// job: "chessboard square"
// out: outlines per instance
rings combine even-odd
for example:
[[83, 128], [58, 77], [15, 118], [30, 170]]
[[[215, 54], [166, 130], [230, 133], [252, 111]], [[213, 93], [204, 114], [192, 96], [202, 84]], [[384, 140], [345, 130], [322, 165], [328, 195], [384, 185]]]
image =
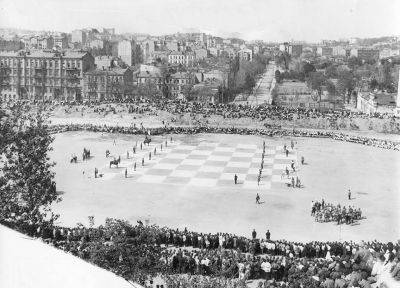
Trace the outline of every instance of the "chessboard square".
[[174, 155], [175, 154], [189, 154], [193, 151], [192, 150], [188, 149], [183, 149], [180, 147], [173, 150]]
[[217, 182], [217, 186], [229, 186], [234, 185], [234, 182], [233, 177], [234, 177], [233, 175], [231, 179], [219, 179]]
[[195, 176], [194, 175], [198, 172], [195, 170], [191, 170], [193, 171], [187, 170], [175, 170], [168, 176], [177, 177], [186, 177], [190, 178]]
[[271, 180], [272, 182], [276, 182], [285, 183], [291, 180], [287, 179], [289, 178], [284, 177], [283, 176], [283, 179], [281, 175], [272, 175]]
[[227, 162], [225, 161], [209, 160], [208, 160], [203, 164], [207, 166], [221, 167], [225, 167]]
[[[208, 155], [212, 154], [212, 150], [193, 150], [190, 155]], [[208, 146], [203, 146], [206, 147]]]
[[195, 145], [181, 145], [175, 149], [189, 150], [193, 150], [197, 149], [197, 146]]
[[260, 167], [259, 165], [256, 167], [250, 167], [248, 170], [248, 174], [253, 174], [258, 175]]
[[228, 162], [227, 167], [243, 168], [250, 168], [251, 163], [249, 162]]
[[213, 179], [217, 179], [221, 176], [220, 175], [219, 173], [211, 172], [200, 171], [193, 177], [198, 178], [202, 178]]
[[167, 176], [163, 183], [176, 184], [188, 184], [190, 182], [191, 178], [192, 177], [181, 177], [171, 176]]
[[161, 183], [165, 180], [166, 176], [154, 175], [144, 175], [137, 180], [138, 182], [147, 183]]
[[208, 155], [194, 155], [190, 154], [186, 159], [202, 160], [204, 160], [208, 159]]
[[195, 165], [183, 164], [181, 165], [180, 165], [175, 169], [178, 170], [194, 171], [198, 171], [201, 166], [199, 165]]
[[167, 155], [165, 159], [167, 158], [174, 159], [185, 159], [187, 156], [187, 154], [181, 154], [173, 152], [168, 154]]
[[297, 155], [294, 153], [289, 153], [287, 157], [285, 154], [279, 154], [275, 155], [275, 158], [278, 159], [284, 159], [295, 160], [297, 159]]
[[250, 149], [257, 149], [257, 145], [253, 144], [239, 144], [238, 143], [237, 148]]
[[273, 170], [268, 168], [266, 169], [265, 167], [262, 171], [262, 175], [272, 175], [273, 174]]
[[159, 169], [168, 169], [173, 170], [180, 164], [176, 164], [162, 163], [158, 163], [158, 164], [154, 166], [154, 168]]
[[229, 147], [217, 146], [219, 147], [215, 147], [215, 151], [222, 152], [234, 152], [235, 150], [235, 148], [233, 147]]
[[286, 167], [290, 168], [288, 167], [290, 167], [290, 163], [284, 164], [275, 164], [274, 162], [273, 167], [274, 170], [279, 170], [279, 169], [281, 170], [285, 170]]
[[250, 168], [257, 168], [257, 170], [260, 169], [261, 165], [261, 160], [258, 160], [260, 161], [250, 163]]
[[248, 168], [236, 167], [225, 167], [223, 171], [225, 173], [238, 173], [247, 174], [248, 170]]
[[233, 184], [235, 174], [238, 176], [238, 183], [242, 182], [245, 178], [247, 174], [246, 173], [222, 173], [219, 178], [219, 179], [224, 180], [230, 180]]
[[[233, 156], [236, 157], [251, 158], [255, 157], [254, 154], [254, 153], [237, 152], [234, 152]], [[261, 158], [261, 155], [260, 156]]]
[[217, 179], [201, 178], [191, 178], [190, 182], [188, 183], [189, 185], [205, 187], [212, 187], [216, 186], [218, 180]]
[[195, 165], [200, 166], [204, 164], [206, 160], [204, 158], [203, 160], [197, 159], [185, 159], [180, 163], [183, 165]]
[[245, 153], [249, 153], [254, 154], [256, 151], [256, 149], [252, 149], [240, 148], [236, 148], [235, 152], [237, 153], [238, 152]]
[[265, 152], [266, 155], [272, 155], [276, 154], [276, 150], [270, 149], [266, 149]]
[[232, 154], [232, 153], [230, 150], [229, 152], [225, 151], [213, 151], [211, 155], [214, 156], [223, 156], [227, 157], [226, 156], [230, 157]]
[[220, 166], [213, 166], [203, 165], [205, 166], [200, 166], [202, 167], [198, 170], [201, 171], [207, 172], [222, 173], [224, 169], [224, 167], [223, 166], [219, 167]]
[[217, 142], [213, 142], [204, 141], [202, 142], [201, 143], [200, 141], [199, 146], [203, 146], [214, 147], [218, 145], [218, 144]]
[[215, 148], [216, 147], [210, 146], [198, 146], [196, 150], [201, 151], [213, 151]]
[[259, 189], [261, 190], [266, 189], [270, 189], [271, 187], [271, 183], [269, 182], [260, 182], [259, 184], [256, 182], [248, 182], [246, 181], [243, 186], [248, 189]]
[[211, 159], [213, 161], [222, 161], [226, 162], [230, 160], [231, 158], [231, 156], [214, 156], [212, 155], [208, 158]]
[[147, 170], [146, 175], [150, 175], [167, 176], [170, 174], [171, 174], [172, 170], [170, 169], [163, 169], [151, 168]]
[[232, 162], [241, 162], [250, 163], [252, 162], [252, 158], [250, 157], [231, 157], [229, 161]]
[[181, 163], [183, 159], [177, 158], [166, 158], [168, 157], [165, 158], [160, 160], [159, 163], [168, 164], [179, 164]]
[[248, 181], [252, 182], [256, 182], [258, 178], [258, 175], [254, 174], [250, 174], [246, 175], [245, 181], [247, 182]]

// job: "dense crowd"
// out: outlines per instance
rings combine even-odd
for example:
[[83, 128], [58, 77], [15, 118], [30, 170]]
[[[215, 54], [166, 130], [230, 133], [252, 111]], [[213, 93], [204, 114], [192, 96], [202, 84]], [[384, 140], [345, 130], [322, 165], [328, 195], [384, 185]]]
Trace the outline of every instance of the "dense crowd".
[[287, 136], [296, 137], [328, 138], [341, 141], [394, 150], [400, 150], [400, 143], [395, 141], [385, 140], [360, 136], [352, 136], [342, 133], [338, 133], [327, 131], [289, 130], [283, 129], [255, 129], [247, 128], [225, 127], [204, 126], [190, 127], [181, 127], [165, 125], [164, 127], [153, 128], [135, 127], [111, 126], [103, 125], [101, 126], [89, 124], [72, 124], [68, 125], [59, 125], [49, 126], [52, 132], [57, 133], [71, 131], [86, 131], [112, 133], [133, 134], [149, 134], [153, 135], [174, 134], [187, 134], [210, 133], [232, 134], [249, 135], [256, 135], [272, 137], [276, 136], [281, 137]]
[[[265, 279], [270, 287], [301, 287], [296, 285], [303, 282], [304, 287], [368, 287], [377, 280], [374, 276], [374, 265], [370, 259], [376, 259], [389, 270], [395, 279], [400, 280], [400, 243], [363, 242], [359, 244], [352, 242], [319, 242], [301, 243], [282, 240], [271, 240], [269, 232], [263, 237], [258, 237], [254, 230], [251, 238], [224, 233], [210, 234], [152, 226], [143, 225], [140, 221], [135, 226], [123, 221], [108, 219], [104, 226], [87, 228], [83, 226], [71, 228], [43, 225], [39, 226], [26, 220], [30, 217], [22, 215], [1, 220], [2, 224], [18, 229], [33, 236], [39, 237], [58, 248], [109, 270], [130, 280], [134, 280], [145, 283], [147, 275], [174, 275], [189, 274], [184, 278], [167, 278], [171, 281], [185, 282], [195, 275], [205, 276], [206, 282], [230, 280], [229, 287], [239, 287], [239, 282], [251, 279]], [[216, 277], [221, 280], [210, 280]]]
[[335, 205], [330, 203], [326, 203], [323, 199], [320, 203], [319, 201], [312, 202], [311, 215], [314, 216], [317, 222], [329, 222], [334, 221], [339, 225], [343, 223], [347, 224], [351, 224], [358, 220], [362, 219], [362, 212], [360, 208], [357, 209], [351, 206], [346, 207], [339, 204]]

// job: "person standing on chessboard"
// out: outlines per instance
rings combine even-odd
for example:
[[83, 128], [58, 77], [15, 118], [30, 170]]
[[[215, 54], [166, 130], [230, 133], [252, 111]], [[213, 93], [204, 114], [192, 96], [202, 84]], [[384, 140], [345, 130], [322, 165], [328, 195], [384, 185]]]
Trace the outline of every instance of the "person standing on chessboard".
[[238, 179], [238, 177], [236, 173], [234, 176], [234, 183], [236, 186]]

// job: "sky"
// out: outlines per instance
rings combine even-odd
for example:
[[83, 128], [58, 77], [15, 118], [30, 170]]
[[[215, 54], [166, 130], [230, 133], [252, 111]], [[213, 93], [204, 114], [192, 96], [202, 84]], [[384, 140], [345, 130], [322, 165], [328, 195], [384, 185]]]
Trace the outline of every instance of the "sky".
[[69, 32], [75, 29], [88, 28], [114, 27], [117, 33], [145, 33], [153, 35], [171, 34], [177, 32], [184, 32], [192, 29], [224, 37], [235, 35], [247, 40], [282, 41], [300, 41], [317, 42], [324, 39], [335, 39], [355, 37], [372, 37], [400, 35], [400, 0], [0, 0], [0, 27], [9, 27], [36, 30], [43, 30]]

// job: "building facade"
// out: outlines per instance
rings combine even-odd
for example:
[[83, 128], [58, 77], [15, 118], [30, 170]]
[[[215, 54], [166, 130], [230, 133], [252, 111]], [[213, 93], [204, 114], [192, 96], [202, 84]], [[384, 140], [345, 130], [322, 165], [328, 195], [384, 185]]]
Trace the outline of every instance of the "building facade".
[[118, 55], [122, 60], [124, 63], [130, 66], [134, 65], [133, 64], [133, 44], [131, 41], [127, 40], [123, 40], [118, 43]]
[[192, 66], [195, 59], [195, 54], [192, 52], [186, 52], [186, 53], [174, 51], [168, 55], [168, 63], [173, 64], [180, 64], [186, 66]]
[[94, 58], [89, 52], [73, 51], [60, 52], [32, 51], [21, 51], [17, 52], [0, 52], [0, 68], [8, 72], [6, 81], [8, 86], [1, 88], [1, 96], [3, 100], [56, 101], [66, 101], [70, 102], [82, 100], [82, 94], [83, 74], [88, 71], [94, 69]]
[[133, 74], [130, 68], [123, 69], [118, 67], [117, 68], [97, 69], [89, 71], [84, 74], [83, 95], [83, 101], [88, 102], [114, 101], [119, 100], [123, 100], [129, 97], [132, 88], [133, 82]]

